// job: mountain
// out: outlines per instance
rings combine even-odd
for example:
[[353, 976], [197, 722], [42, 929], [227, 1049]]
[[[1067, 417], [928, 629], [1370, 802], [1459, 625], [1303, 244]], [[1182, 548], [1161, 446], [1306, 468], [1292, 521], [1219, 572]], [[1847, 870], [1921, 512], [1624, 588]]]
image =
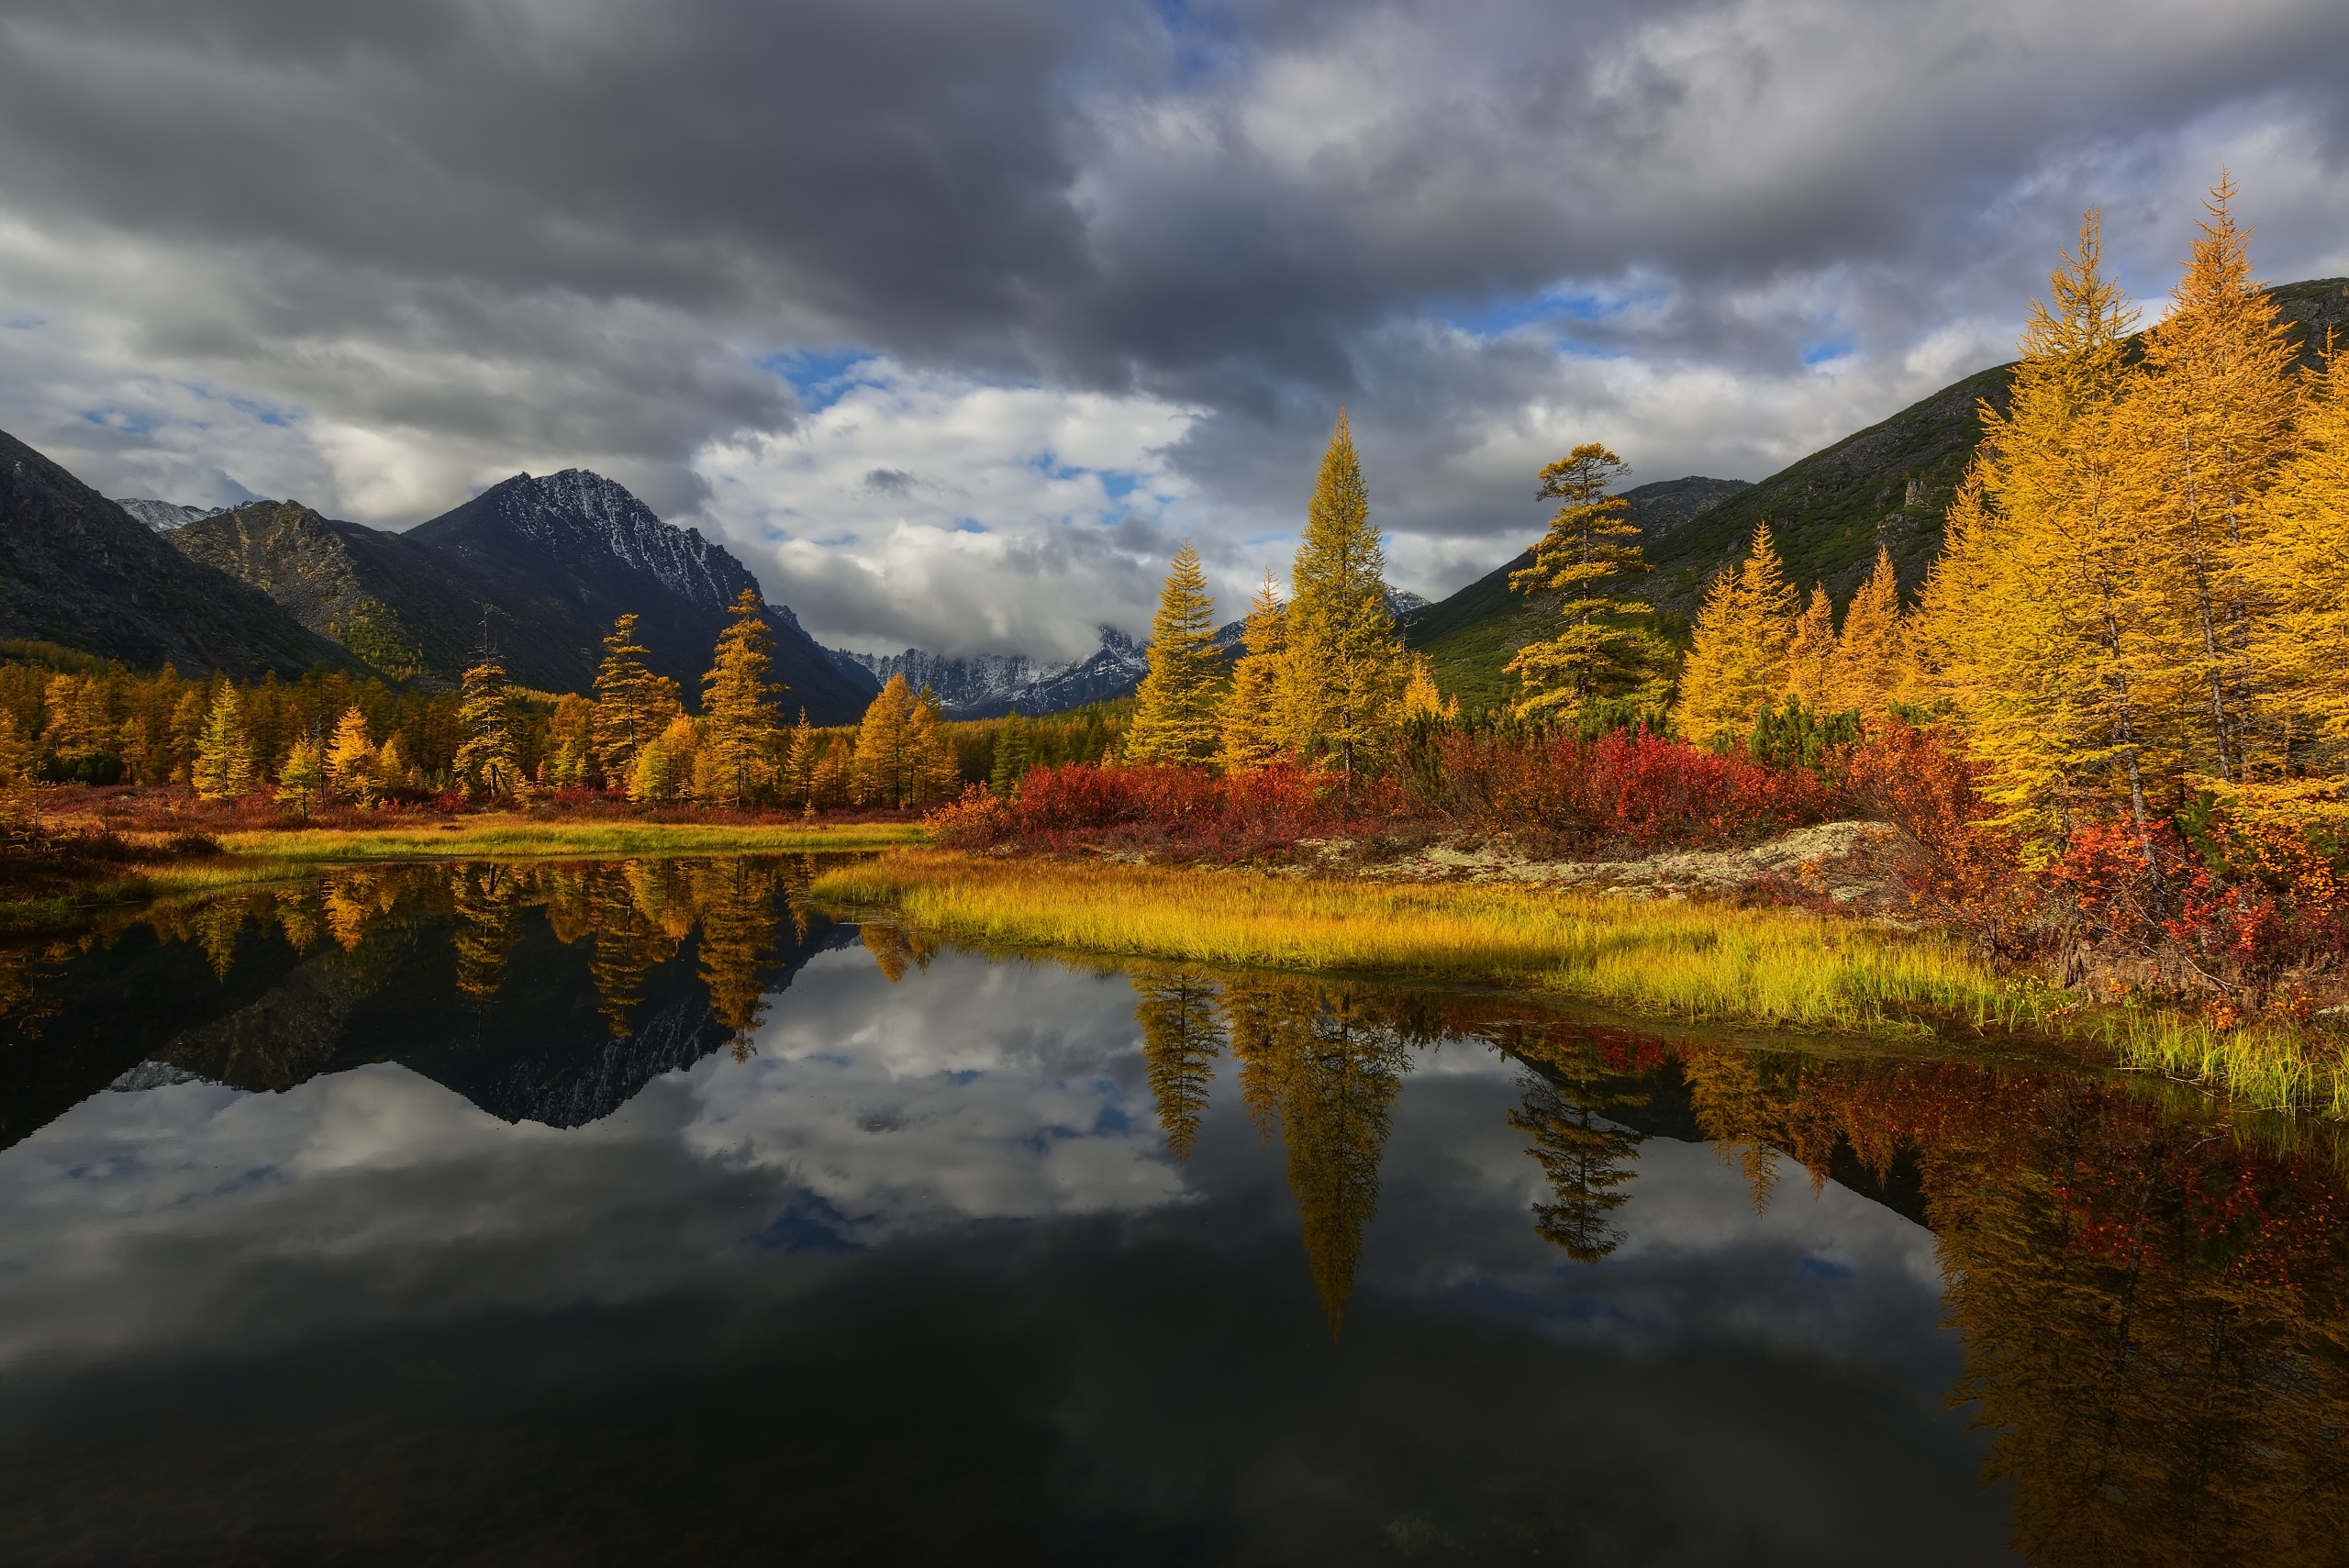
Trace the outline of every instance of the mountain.
[[190, 562], [149, 528], [35, 450], [0, 432], [0, 638], [39, 639], [146, 667], [171, 662], [189, 674], [220, 669], [241, 677], [301, 672], [319, 661], [348, 665], [351, 657], [257, 590], [219, 571]]
[[[1905, 590], [1912, 594], [1943, 542], [1943, 516], [1979, 436], [1979, 407], [2006, 407], [2013, 365], [2008, 363], [1976, 373], [1751, 485], [1693, 478], [1626, 491], [1647, 534], [1642, 542], [1656, 572], [1624, 592], [1646, 597], [1674, 620], [1690, 619], [1712, 575], [1742, 557], [1755, 524], [1766, 518], [1799, 593], [1820, 582], [1842, 603], [1867, 573], [1880, 542], [1890, 550]], [[1406, 641], [1431, 653], [1442, 689], [1460, 694], [1469, 706], [1504, 701], [1515, 685], [1500, 670], [1517, 648], [1547, 631], [1551, 602], [1507, 594], [1507, 573], [1526, 562], [1524, 556], [1405, 621]], [[2313, 366], [2331, 331], [2349, 339], [2349, 281], [2334, 277], [2271, 288], [2303, 365]], [[1675, 485], [1717, 486], [1734, 485], [1681, 515], [1652, 520], [1642, 497]]]
[[[327, 517], [299, 503], [269, 501], [196, 516], [161, 536], [186, 557], [261, 590], [310, 629], [388, 674], [449, 686], [478, 654], [485, 629], [514, 682], [539, 690], [586, 690], [601, 657], [601, 639], [617, 615], [634, 609], [651, 668], [677, 680], [692, 700], [736, 594], [758, 583], [730, 553], [694, 531], [666, 525], [622, 485], [584, 470], [543, 477], [516, 476], [432, 521], [399, 534]], [[786, 607], [767, 610], [787, 712], [805, 706], [817, 723], [849, 723], [861, 715], [867, 695], [836, 671]]]
[[231, 509], [227, 507], [206, 508], [181, 505], [146, 498], [117, 498], [115, 503], [134, 518], [158, 532], [167, 532], [205, 517], [219, 515]]
[[[600, 639], [617, 615], [634, 610], [651, 669], [677, 680], [694, 696], [734, 597], [758, 582], [729, 552], [697, 533], [664, 523], [622, 485], [587, 471], [574, 469], [544, 477], [518, 474], [402, 536], [430, 551], [495, 611], [492, 625], [502, 650], [513, 639], [544, 636], [562, 679], [549, 682], [549, 689], [583, 689], [600, 657]], [[766, 615], [775, 643], [774, 675], [789, 687], [783, 704], [793, 714], [804, 706], [814, 723], [847, 723], [860, 717], [868, 695], [841, 673], [785, 607], [770, 606]]]
[[1024, 655], [945, 656], [917, 649], [884, 655], [825, 650], [834, 667], [869, 694], [876, 694], [890, 678], [902, 674], [912, 687], [930, 686], [949, 718], [996, 717], [1014, 711], [1035, 717], [1130, 695], [1148, 668], [1145, 647], [1112, 627], [1102, 626], [1099, 647], [1085, 658], [1064, 664], [1048, 664]]

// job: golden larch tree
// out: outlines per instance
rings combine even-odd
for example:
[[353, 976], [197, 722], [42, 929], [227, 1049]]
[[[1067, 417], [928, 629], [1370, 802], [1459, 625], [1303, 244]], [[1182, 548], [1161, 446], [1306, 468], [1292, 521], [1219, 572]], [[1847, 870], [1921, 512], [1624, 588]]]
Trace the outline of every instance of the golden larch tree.
[[1281, 711], [1282, 727], [1297, 751], [1328, 756], [1351, 780], [1358, 752], [1384, 739], [1397, 722], [1405, 673], [1401, 648], [1386, 593], [1382, 539], [1369, 518], [1369, 497], [1342, 409], [1324, 457], [1292, 575], [1294, 596], [1287, 608], [1287, 649]]
[[1203, 763], [1214, 759], [1219, 744], [1218, 699], [1222, 671], [1210, 599], [1199, 557], [1187, 540], [1175, 553], [1163, 585], [1148, 651], [1148, 671], [1136, 692], [1136, 705], [1123, 747], [1124, 760], [1133, 762]]
[[1230, 688], [1224, 699], [1219, 715], [1219, 762], [1226, 770], [1261, 768], [1286, 753], [1278, 708], [1286, 684], [1286, 615], [1269, 572], [1253, 600], [1243, 628], [1243, 653], [1234, 665]]
[[253, 752], [243, 721], [239, 695], [233, 684], [223, 681], [211, 702], [191, 771], [194, 788], [201, 798], [213, 801], [239, 798], [252, 792], [257, 778]]
[[713, 666], [703, 678], [703, 728], [697, 750], [696, 791], [706, 802], [741, 808], [766, 793], [771, 782], [780, 728], [776, 699], [782, 688], [768, 680], [773, 646], [760, 594], [747, 586], [740, 593], [716, 646]]
[[348, 708], [338, 722], [326, 751], [327, 788], [333, 796], [362, 806], [373, 805], [380, 790], [376, 772], [379, 753], [373, 742], [364, 713], [355, 705]]
[[1673, 720], [1682, 734], [1698, 742], [1744, 735], [1761, 705], [1775, 702], [1787, 689], [1788, 651], [1797, 605], [1766, 521], [1757, 525], [1748, 555], [1739, 569], [1716, 577], [1698, 613], [1692, 649], [1683, 669]]
[[1831, 603], [1823, 584], [1816, 585], [1803, 612], [1796, 618], [1788, 642], [1787, 663], [1787, 693], [1815, 712], [1825, 710], [1833, 685], [1838, 643]]
[[2298, 449], [2274, 485], [2262, 498], [2262, 517], [2253, 536], [2258, 544], [2242, 562], [2250, 594], [2267, 612], [2254, 621], [2246, 652], [2276, 709], [2278, 730], [2297, 733], [2299, 761], [2339, 770], [2349, 756], [2349, 347], [2330, 345], [2323, 367], [2298, 419]]
[[637, 640], [638, 615], [629, 612], [618, 617], [603, 640], [604, 654], [594, 681], [595, 710], [593, 742], [601, 776], [614, 784], [625, 785], [633, 778], [639, 748], [665, 727], [669, 716], [655, 712], [652, 678], [644, 662], [647, 650]]
[[1873, 570], [1847, 606], [1831, 666], [1826, 706], [1832, 711], [1858, 710], [1868, 715], [1882, 710], [1898, 688], [1905, 654], [1901, 645], [1901, 612], [1897, 572], [1887, 549], [1880, 545]]
[[1533, 563], [1508, 577], [1512, 593], [1557, 592], [1566, 595], [1557, 609], [1566, 624], [1557, 636], [1522, 647], [1505, 670], [1519, 676], [1522, 694], [1514, 709], [1520, 717], [1536, 717], [1573, 713], [1598, 696], [1616, 694], [1640, 678], [1650, 638], [1642, 622], [1654, 613], [1648, 604], [1597, 591], [1609, 578], [1647, 573], [1653, 570], [1634, 542], [1642, 530], [1629, 520], [1630, 502], [1609, 492], [1629, 471], [1627, 463], [1601, 443], [1584, 443], [1541, 471], [1537, 498], [1561, 502], [1545, 536], [1532, 547]]
[[464, 672], [460, 695], [459, 722], [462, 738], [451, 769], [471, 793], [494, 796], [518, 790], [522, 783], [512, 727], [510, 693], [503, 666], [494, 658], [486, 658]]

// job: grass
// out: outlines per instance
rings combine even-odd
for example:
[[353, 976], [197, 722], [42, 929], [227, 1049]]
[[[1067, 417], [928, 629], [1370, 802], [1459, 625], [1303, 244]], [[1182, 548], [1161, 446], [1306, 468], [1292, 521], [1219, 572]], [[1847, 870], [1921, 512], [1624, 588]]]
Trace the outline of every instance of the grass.
[[1109, 956], [1296, 970], [1369, 973], [1530, 986], [1621, 1009], [1704, 1023], [1912, 1036], [1949, 1026], [2100, 1045], [2126, 1065], [2188, 1076], [2264, 1109], [2317, 1108], [2349, 1117], [2349, 1085], [2339, 1049], [2316, 1033], [2262, 1027], [2224, 1032], [2178, 1015], [2141, 1011], [2068, 1014], [2061, 995], [1999, 978], [1967, 947], [1935, 935], [1884, 929], [1789, 909], [1645, 902], [1526, 887], [1313, 880], [1126, 864], [988, 859], [925, 847], [824, 872], [811, 888], [819, 900], [893, 903], [912, 924], [977, 942], [1061, 948]]
[[872, 823], [829, 826], [544, 821], [486, 816], [452, 823], [384, 828], [323, 828], [230, 832], [218, 836], [222, 848], [233, 856], [304, 863], [459, 858], [584, 857], [649, 857], [785, 851], [864, 850], [919, 842], [925, 830], [915, 823]]

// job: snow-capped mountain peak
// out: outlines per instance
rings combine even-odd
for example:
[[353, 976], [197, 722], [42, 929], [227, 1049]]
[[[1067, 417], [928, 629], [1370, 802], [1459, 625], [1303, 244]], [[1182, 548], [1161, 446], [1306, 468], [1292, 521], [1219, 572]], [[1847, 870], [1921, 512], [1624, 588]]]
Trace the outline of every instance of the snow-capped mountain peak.
[[696, 529], [666, 524], [626, 487], [592, 471], [575, 468], [543, 476], [518, 475], [484, 494], [500, 520], [524, 537], [559, 551], [583, 550], [609, 556], [649, 574], [698, 606], [723, 611], [743, 588], [758, 586], [751, 574], [729, 552], [704, 539]]
[[138, 521], [157, 532], [169, 532], [194, 521], [218, 515], [232, 509], [228, 507], [204, 507], [166, 502], [150, 498], [113, 498], [116, 505]]

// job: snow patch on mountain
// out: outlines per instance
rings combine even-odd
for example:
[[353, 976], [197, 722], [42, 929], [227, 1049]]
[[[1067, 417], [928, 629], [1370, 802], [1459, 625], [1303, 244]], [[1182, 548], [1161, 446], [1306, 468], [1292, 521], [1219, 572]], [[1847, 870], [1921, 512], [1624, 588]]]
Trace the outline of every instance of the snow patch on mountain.
[[112, 498], [114, 503], [135, 519], [159, 533], [169, 532], [194, 521], [225, 513], [234, 508], [217, 506], [208, 508], [171, 503], [150, 498]]
[[889, 655], [826, 649], [836, 668], [870, 691], [877, 692], [889, 679], [901, 674], [913, 687], [930, 686], [950, 718], [996, 717], [1014, 711], [1035, 717], [1130, 694], [1147, 669], [1146, 647], [1115, 628], [1102, 626], [1100, 646], [1085, 658], [1066, 663], [1047, 663], [1025, 655], [989, 654], [953, 658], [914, 648]]
[[584, 550], [608, 555], [647, 573], [702, 607], [724, 611], [744, 587], [758, 588], [754, 576], [725, 549], [704, 539], [698, 530], [665, 523], [623, 485], [590, 471], [573, 468], [537, 478], [522, 473], [487, 492], [500, 519], [523, 536], [557, 551]]

